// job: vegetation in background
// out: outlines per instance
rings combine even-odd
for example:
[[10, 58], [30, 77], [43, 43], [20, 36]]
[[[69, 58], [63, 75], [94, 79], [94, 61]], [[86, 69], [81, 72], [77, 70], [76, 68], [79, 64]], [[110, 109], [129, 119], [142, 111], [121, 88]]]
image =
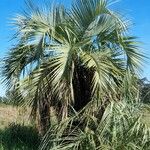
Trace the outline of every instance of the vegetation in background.
[[16, 106], [19, 104], [16, 103], [15, 96], [10, 92], [12, 91], [6, 91], [5, 95], [6, 93], [6, 95], [2, 97], [0, 95], [0, 105], [4, 104], [7, 105]]
[[4, 129], [6, 127], [10, 125], [8, 124], [14, 123], [19, 124], [30, 125], [29, 117], [30, 115], [30, 108], [24, 108], [13, 106], [9, 104], [9, 105], [4, 103], [0, 103], [0, 129]]
[[143, 103], [150, 104], [150, 81], [149, 81], [145, 78], [144, 78], [139, 81], [139, 82], [141, 97], [141, 99]]
[[68, 150], [89, 150], [87, 149], [116, 150], [124, 149], [129, 150], [146, 150], [150, 148], [150, 129], [149, 124], [145, 121], [144, 111], [149, 112], [149, 107], [145, 104], [140, 103], [141, 98], [138, 80], [140, 67], [143, 56], [139, 51], [138, 44], [135, 37], [129, 35], [128, 32], [130, 21], [123, 17], [118, 13], [111, 10], [111, 2], [106, 0], [74, 0], [70, 9], [65, 8], [63, 5], [55, 5], [51, 8], [50, 4], [43, 8], [28, 2], [29, 9], [23, 15], [19, 15], [13, 19], [13, 23], [16, 28], [16, 33], [14, 37], [18, 42], [9, 52], [4, 59], [3, 74], [4, 80], [8, 87], [12, 87], [15, 92], [17, 103], [32, 107], [31, 114], [32, 118], [39, 120], [39, 132], [43, 137], [43, 141], [39, 148], [43, 150]]

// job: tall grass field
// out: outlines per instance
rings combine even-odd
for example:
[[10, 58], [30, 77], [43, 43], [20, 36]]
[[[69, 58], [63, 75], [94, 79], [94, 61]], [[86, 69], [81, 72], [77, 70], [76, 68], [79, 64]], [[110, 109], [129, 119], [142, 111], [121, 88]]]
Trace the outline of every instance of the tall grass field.
[[0, 104], [0, 150], [37, 150], [38, 147], [40, 143], [40, 137], [35, 127], [30, 123], [29, 118], [29, 110], [22, 108], [18, 107], [14, 107], [10, 105]]

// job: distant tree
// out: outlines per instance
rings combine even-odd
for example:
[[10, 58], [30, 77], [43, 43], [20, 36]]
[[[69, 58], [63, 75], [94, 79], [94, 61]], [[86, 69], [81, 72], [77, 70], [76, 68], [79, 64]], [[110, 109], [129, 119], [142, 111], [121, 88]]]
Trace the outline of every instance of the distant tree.
[[139, 80], [140, 90], [140, 97], [143, 103], [150, 104], [150, 82], [147, 78], [143, 78]]
[[3, 101], [3, 97], [1, 95], [0, 97], [0, 103], [4, 102]]
[[14, 90], [10, 89], [12, 90], [6, 90], [5, 95], [4, 96], [0, 96], [0, 103], [6, 104], [9, 105], [7, 104], [12, 105], [18, 105], [19, 104], [17, 100], [18, 97], [17, 96], [15, 88]]

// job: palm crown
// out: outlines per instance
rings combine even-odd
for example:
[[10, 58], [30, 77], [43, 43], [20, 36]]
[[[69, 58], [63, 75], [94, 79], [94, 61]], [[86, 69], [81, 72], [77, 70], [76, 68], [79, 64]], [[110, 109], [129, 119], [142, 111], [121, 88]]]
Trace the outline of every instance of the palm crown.
[[[13, 47], [8, 55], [5, 59], [5, 64], [3, 70], [4, 77], [8, 84], [15, 83], [15, 87], [21, 95], [20, 97], [32, 107], [32, 116], [39, 112], [42, 118], [49, 115], [50, 108], [53, 107], [56, 111], [60, 119], [66, 118], [69, 114], [70, 109], [78, 111], [84, 108], [89, 102], [94, 101], [97, 103], [106, 103], [110, 101], [112, 97], [120, 100], [120, 96], [124, 95], [134, 85], [130, 84], [126, 89], [124, 88], [124, 82], [129, 76], [129, 74], [136, 76], [136, 72], [139, 66], [142, 56], [138, 51], [134, 37], [129, 36], [127, 35], [129, 21], [125, 19], [120, 15], [110, 10], [108, 1], [104, 0], [76, 0], [69, 11], [62, 5], [58, 5], [51, 7], [47, 7], [46, 11], [37, 7], [28, 2], [30, 13], [26, 13], [23, 15], [18, 15], [13, 22], [17, 31], [15, 37], [18, 41], [17, 45]], [[121, 92], [122, 90], [126, 90], [127, 91]]]

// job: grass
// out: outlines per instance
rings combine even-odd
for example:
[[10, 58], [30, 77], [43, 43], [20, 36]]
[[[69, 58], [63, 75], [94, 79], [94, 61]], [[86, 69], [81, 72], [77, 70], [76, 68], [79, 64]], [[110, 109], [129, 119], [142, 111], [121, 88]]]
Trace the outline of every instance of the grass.
[[0, 150], [37, 150], [38, 147], [40, 143], [40, 139], [41, 139], [34, 125], [31, 125], [30, 121], [29, 120], [29, 109], [17, 107], [14, 107], [10, 105], [0, 104]]
[[144, 110], [143, 113], [142, 121], [147, 124], [148, 127], [150, 127], [150, 110], [148, 111], [149, 110]]
[[17, 124], [21, 124], [28, 125], [30, 124], [29, 117], [29, 111], [28, 109], [12, 106], [10, 105], [0, 104], [0, 129], [4, 129], [5, 127], [9, 126], [9, 124], [13, 123]]

